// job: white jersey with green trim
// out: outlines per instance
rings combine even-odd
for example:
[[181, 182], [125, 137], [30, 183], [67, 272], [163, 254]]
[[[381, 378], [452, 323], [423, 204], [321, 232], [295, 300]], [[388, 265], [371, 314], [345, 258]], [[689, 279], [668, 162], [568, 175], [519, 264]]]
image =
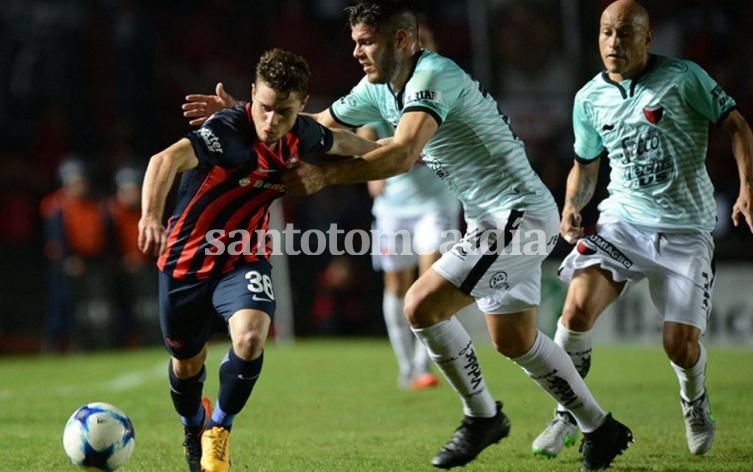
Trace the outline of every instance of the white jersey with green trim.
[[619, 83], [611, 81], [604, 71], [592, 79], [576, 94], [573, 112], [573, 125], [575, 137], [574, 152], [581, 162], [591, 161], [606, 152], [611, 166], [608, 197], [598, 205], [602, 213], [650, 230], [669, 232], [712, 231], [716, 220], [714, 189], [705, 166], [709, 123], [719, 124], [735, 107], [735, 101], [699, 66], [691, 61], [652, 55], [646, 71], [639, 77]]
[[467, 221], [482, 219], [510, 209], [537, 211], [550, 209], [555, 205], [553, 197], [529, 164], [523, 143], [511, 130], [507, 117], [500, 112], [494, 98], [474, 79], [451, 60], [436, 53], [425, 50], [417, 54], [415, 66], [403, 90], [395, 94], [389, 84], [372, 84], [365, 77], [346, 95], [331, 105], [330, 111], [335, 120], [346, 126], [357, 127], [381, 119], [396, 127], [403, 114], [415, 111], [427, 112], [436, 120], [439, 126], [436, 132], [423, 149], [425, 163], [455, 194], [462, 203]]
[[[453, 193], [445, 186], [423, 162], [418, 162], [410, 171], [385, 179], [385, 187], [383, 192], [374, 198], [372, 212], [374, 216], [405, 218], [419, 217], [428, 213], [440, 211], [458, 215], [460, 205]], [[374, 130], [378, 138], [385, 138], [393, 135], [395, 129], [383, 120], [365, 125]]]

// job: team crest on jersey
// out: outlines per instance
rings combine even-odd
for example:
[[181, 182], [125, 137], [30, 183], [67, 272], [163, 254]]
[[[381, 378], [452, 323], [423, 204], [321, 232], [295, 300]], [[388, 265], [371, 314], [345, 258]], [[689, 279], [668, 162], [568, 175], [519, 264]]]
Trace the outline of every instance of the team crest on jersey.
[[501, 271], [493, 274], [489, 282], [490, 288], [495, 289], [509, 290], [510, 286], [507, 282], [508, 276], [507, 272]]
[[662, 118], [664, 110], [662, 106], [659, 105], [655, 106], [651, 106], [643, 108], [643, 113], [646, 119], [653, 125], [657, 125]]

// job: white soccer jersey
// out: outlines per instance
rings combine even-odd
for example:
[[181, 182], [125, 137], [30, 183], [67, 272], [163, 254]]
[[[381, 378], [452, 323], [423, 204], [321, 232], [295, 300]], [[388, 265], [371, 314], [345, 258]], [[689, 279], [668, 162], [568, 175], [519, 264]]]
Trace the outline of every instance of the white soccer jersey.
[[[434, 174], [423, 162], [418, 162], [411, 171], [391, 177], [385, 180], [384, 192], [375, 198], [372, 208], [372, 213], [377, 217], [402, 218], [417, 218], [432, 212], [440, 212], [458, 216], [460, 205], [456, 197]], [[391, 125], [382, 120], [378, 122], [370, 123], [367, 126], [374, 130], [379, 138], [393, 136], [394, 130]]]
[[555, 206], [554, 199], [529, 164], [522, 141], [514, 135], [505, 116], [498, 110], [496, 101], [471, 77], [451, 60], [436, 53], [424, 50], [417, 55], [414, 69], [402, 92], [393, 93], [389, 84], [371, 84], [365, 76], [348, 94], [331, 105], [330, 112], [337, 121], [346, 126], [357, 127], [381, 119], [396, 127], [403, 113], [418, 110], [426, 112], [433, 116], [440, 126], [423, 150], [426, 164], [455, 194], [462, 203], [467, 220], [478, 220], [502, 213], [508, 209], [546, 211]]
[[653, 231], [680, 232], [696, 230], [708, 232], [713, 230], [716, 218], [714, 190], [705, 166], [709, 122], [720, 123], [735, 107], [735, 101], [698, 65], [690, 61], [652, 55], [646, 72], [639, 77], [619, 83], [610, 80], [605, 72], [597, 75], [577, 93], [573, 110], [574, 149], [578, 159], [583, 162], [591, 161], [606, 151], [611, 167], [609, 197], [600, 203], [599, 209], [602, 213]]

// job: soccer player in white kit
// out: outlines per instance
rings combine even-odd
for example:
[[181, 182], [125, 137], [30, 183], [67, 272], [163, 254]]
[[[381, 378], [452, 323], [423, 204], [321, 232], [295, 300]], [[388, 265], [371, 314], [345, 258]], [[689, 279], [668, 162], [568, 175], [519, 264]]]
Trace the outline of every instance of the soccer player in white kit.
[[[681, 411], [685, 421], [688, 448], [692, 454], [705, 454], [712, 445], [715, 428], [705, 384], [707, 353], [699, 338], [704, 333], [710, 313], [714, 274], [712, 232], [716, 218], [713, 188], [705, 167], [709, 122], [720, 126], [729, 135], [740, 176], [740, 192], [731, 214], [735, 227], [744, 220], [753, 232], [753, 136], [745, 119], [735, 109], [735, 101], [698, 65], [690, 61], [653, 55], [648, 52], [652, 37], [647, 11], [633, 0], [619, 0], [610, 4], [601, 15], [599, 39], [600, 52], [606, 70], [593, 78], [576, 94], [573, 112], [575, 162], [567, 180], [566, 198], [562, 214], [561, 235], [576, 246], [562, 263], [559, 276], [570, 284], [554, 340], [568, 352], [582, 376], [587, 375], [591, 362], [591, 330], [600, 312], [637, 282], [647, 278], [652, 301], [663, 318], [663, 345], [680, 384]], [[565, 407], [558, 405], [554, 420], [533, 442], [534, 453], [552, 457], [575, 440], [577, 425]], [[599, 204], [600, 213], [595, 234], [584, 235], [580, 212], [593, 196], [598, 176], [599, 160], [605, 152], [611, 164], [609, 196]]]
[[[438, 380], [431, 371], [429, 354], [424, 345], [414, 335], [404, 315], [404, 298], [407, 291], [418, 275], [425, 273], [438, 258], [442, 247], [449, 246], [457, 232], [461, 204], [428, 167], [419, 162], [411, 171], [385, 179], [368, 182], [369, 192], [373, 198], [372, 213], [375, 219], [373, 225], [372, 256], [374, 268], [384, 273], [383, 315], [388, 336], [399, 367], [398, 386], [403, 389], [423, 389], [438, 386]], [[375, 141], [392, 135], [394, 131], [390, 125], [383, 121], [376, 121], [358, 129], [357, 134]]]
[[[511, 130], [507, 117], [498, 110], [496, 100], [452, 60], [419, 47], [416, 16], [406, 0], [362, 0], [348, 10], [355, 57], [367, 75], [348, 94], [312, 117], [324, 125], [356, 128], [377, 120], [385, 120], [396, 129], [392, 139], [376, 150], [350, 160], [318, 166], [303, 164], [283, 174], [283, 182], [292, 195], [309, 195], [328, 185], [362, 182], [385, 178], [410, 170], [423, 152], [423, 161], [448, 186], [463, 205], [468, 232], [411, 286], [405, 298], [405, 314], [416, 336], [425, 344], [433, 361], [459, 395], [465, 415], [459, 427], [431, 461], [435, 467], [448, 469], [470, 463], [483, 449], [509, 435], [510, 422], [485, 385], [472, 340], [454, 314], [475, 301], [484, 314], [494, 348], [520, 366], [551, 397], [567, 406], [583, 432], [583, 469], [592, 470], [607, 468], [632, 440], [632, 433], [596, 402], [564, 350], [537, 329], [535, 317], [540, 298], [541, 264], [557, 242], [559, 226], [558, 210], [553, 197], [530, 166], [521, 140]], [[218, 88], [218, 96], [190, 95], [183, 114], [197, 123], [217, 108], [234, 102]]]
[[[457, 232], [460, 210], [459, 202], [446, 186], [422, 163], [418, 163], [411, 171], [388, 178], [368, 182], [368, 190], [373, 199], [372, 212], [375, 219], [373, 229], [377, 231], [372, 240], [372, 257], [375, 270], [383, 272], [384, 290], [382, 308], [388, 336], [399, 367], [398, 387], [405, 389], [423, 389], [435, 387], [440, 383], [431, 369], [431, 360], [425, 347], [414, 335], [404, 314], [404, 297], [417, 276], [425, 273], [441, 255], [440, 249], [451, 241]], [[357, 134], [374, 141], [392, 136], [395, 132], [391, 125], [383, 120], [379, 120], [357, 129]], [[437, 42], [426, 18], [419, 15], [418, 35], [420, 47], [437, 52]]]

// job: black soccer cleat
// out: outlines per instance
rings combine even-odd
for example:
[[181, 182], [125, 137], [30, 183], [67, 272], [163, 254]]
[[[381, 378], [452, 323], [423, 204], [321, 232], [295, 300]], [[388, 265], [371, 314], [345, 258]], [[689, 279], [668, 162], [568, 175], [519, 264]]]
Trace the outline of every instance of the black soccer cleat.
[[631, 430], [626, 426], [614, 419], [610, 412], [603, 423], [595, 431], [588, 433], [584, 433], [580, 447], [580, 451], [583, 454], [582, 471], [594, 471], [608, 468], [614, 459], [624, 451], [634, 440]]
[[210, 401], [207, 397], [202, 396], [201, 401], [201, 406], [204, 410], [204, 421], [200, 428], [195, 429], [184, 427], [184, 439], [183, 446], [185, 458], [187, 463], [189, 472], [202, 472], [200, 463], [202, 455], [201, 437], [203, 433], [210, 421], [212, 412], [212, 405]]
[[496, 401], [496, 415], [490, 418], [482, 418], [465, 416], [459, 427], [455, 431], [448, 441], [432, 460], [432, 465], [438, 468], [445, 469], [462, 466], [475, 459], [482, 450], [508, 436], [510, 429], [510, 422], [508, 418], [502, 411], [502, 402]]
[[202, 431], [198, 431], [192, 432], [185, 428], [183, 447], [185, 456], [188, 466], [189, 472], [201, 472], [201, 468], [200, 463], [202, 452], [200, 440]]

